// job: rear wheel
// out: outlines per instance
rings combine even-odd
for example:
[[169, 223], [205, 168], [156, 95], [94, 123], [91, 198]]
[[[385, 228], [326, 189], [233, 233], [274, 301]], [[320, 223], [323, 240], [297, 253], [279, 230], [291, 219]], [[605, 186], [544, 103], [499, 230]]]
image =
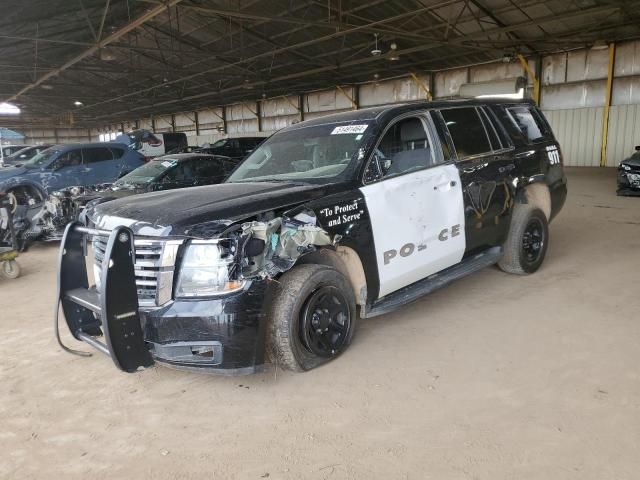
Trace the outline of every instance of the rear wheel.
[[323, 265], [308, 264], [299, 266], [283, 275], [279, 280], [279, 284], [270, 314], [268, 332], [268, 346], [272, 361], [290, 370], [297, 371], [309, 370], [329, 361], [344, 351], [351, 342], [356, 326], [356, 310], [355, 301], [351, 287], [347, 280], [340, 272]]
[[509, 234], [504, 246], [504, 253], [497, 265], [505, 272], [523, 275], [533, 273], [538, 270], [545, 258], [549, 235], [547, 219], [543, 211], [529, 204], [516, 204], [512, 217]]

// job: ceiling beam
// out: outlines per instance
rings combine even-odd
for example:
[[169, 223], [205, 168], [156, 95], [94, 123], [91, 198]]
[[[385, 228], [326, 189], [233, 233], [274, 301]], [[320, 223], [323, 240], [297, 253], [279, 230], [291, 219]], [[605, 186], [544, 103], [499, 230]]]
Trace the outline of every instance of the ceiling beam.
[[23, 94], [40, 85], [49, 79], [59, 74], [77, 63], [99, 51], [101, 49], [125, 35], [156, 16], [164, 12], [169, 8], [180, 2], [182, 0], [167, 0], [164, 4], [158, 5], [136, 19], [127, 24], [108, 36], [103, 40], [98, 41], [95, 45], [85, 50], [66, 62], [61, 66], [50, 71], [39, 78], [34, 82], [26, 86], [17, 93], [5, 100], [9, 102], [18, 98]]

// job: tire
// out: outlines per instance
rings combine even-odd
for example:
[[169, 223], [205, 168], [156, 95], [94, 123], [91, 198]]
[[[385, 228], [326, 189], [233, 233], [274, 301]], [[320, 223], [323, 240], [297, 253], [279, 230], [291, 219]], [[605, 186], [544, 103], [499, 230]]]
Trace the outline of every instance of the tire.
[[269, 315], [267, 331], [267, 347], [272, 362], [289, 370], [299, 372], [309, 370], [328, 362], [342, 353], [351, 342], [356, 328], [356, 305], [351, 285], [341, 273], [330, 267], [314, 264], [301, 265], [286, 273], [280, 278]]
[[16, 260], [8, 260], [2, 262], [0, 273], [2, 274], [2, 276], [8, 279], [15, 279], [19, 277], [21, 272], [20, 266]]
[[509, 233], [504, 246], [504, 253], [498, 265], [504, 272], [522, 275], [531, 274], [538, 270], [545, 258], [549, 240], [548, 220], [542, 210], [529, 204], [516, 204], [512, 216]]

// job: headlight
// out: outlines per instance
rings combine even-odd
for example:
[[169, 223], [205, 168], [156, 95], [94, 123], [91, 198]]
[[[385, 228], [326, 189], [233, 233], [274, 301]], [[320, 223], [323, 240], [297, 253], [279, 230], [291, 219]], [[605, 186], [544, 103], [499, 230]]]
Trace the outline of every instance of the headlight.
[[620, 166], [626, 171], [630, 171], [631, 169], [632, 168], [627, 165], [621, 163]]
[[238, 279], [234, 267], [232, 246], [225, 245], [223, 241], [198, 241], [190, 241], [183, 258], [180, 269], [176, 290], [176, 297], [202, 297], [229, 293], [240, 290], [244, 287], [245, 282]]

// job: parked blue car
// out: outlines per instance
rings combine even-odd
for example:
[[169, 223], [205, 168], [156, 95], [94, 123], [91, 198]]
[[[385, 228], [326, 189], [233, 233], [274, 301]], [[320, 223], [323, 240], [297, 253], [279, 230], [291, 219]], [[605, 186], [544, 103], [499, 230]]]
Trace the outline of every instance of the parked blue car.
[[20, 166], [0, 168], [0, 191], [14, 194], [19, 204], [34, 206], [44, 200], [47, 194], [72, 186], [87, 186], [105, 183], [111, 183], [145, 163], [143, 156], [137, 152], [120, 143], [101, 142], [97, 143], [58, 145], [48, 148]]

